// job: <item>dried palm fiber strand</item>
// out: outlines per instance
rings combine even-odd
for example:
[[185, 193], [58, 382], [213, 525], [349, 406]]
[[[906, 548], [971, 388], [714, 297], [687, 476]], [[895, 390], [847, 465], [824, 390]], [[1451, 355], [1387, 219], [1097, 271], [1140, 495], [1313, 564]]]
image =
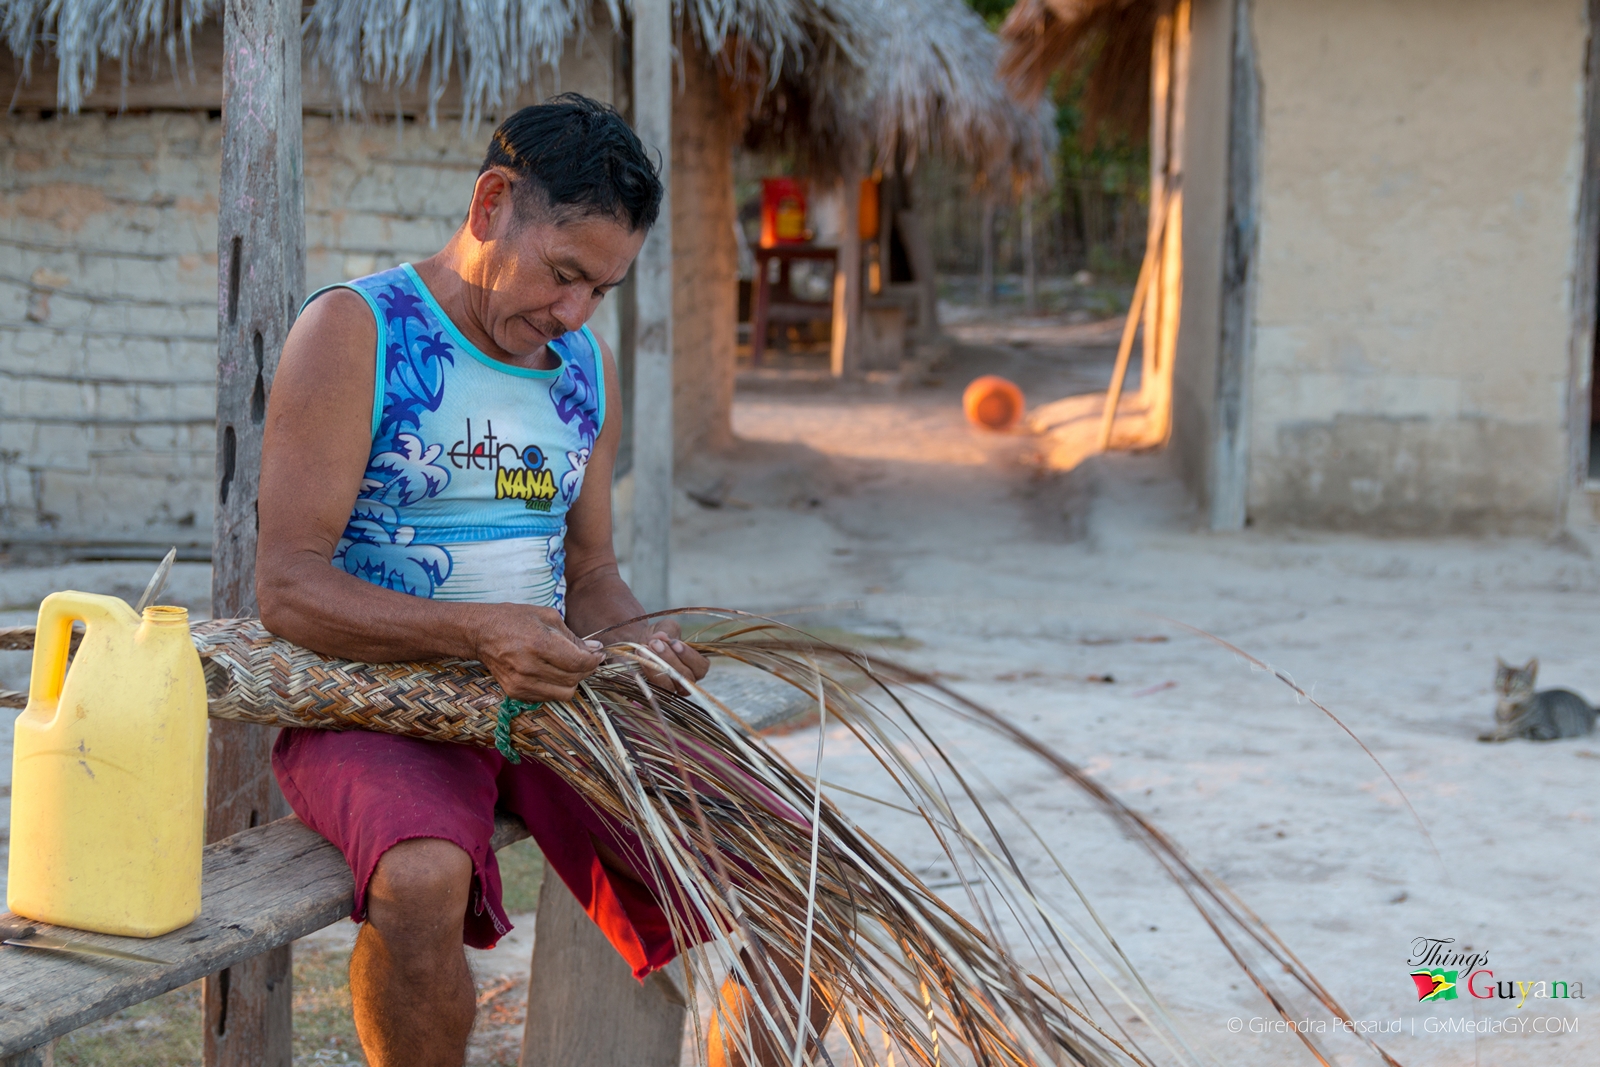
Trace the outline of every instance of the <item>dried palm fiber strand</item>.
[[[745, 734], [723, 708], [642, 688], [631, 661], [597, 671], [572, 702], [550, 704], [513, 722], [512, 741], [519, 751], [555, 770], [601, 812], [632, 824], [647, 844], [648, 855], [636, 856], [669, 891], [676, 939], [685, 946], [714, 931], [710, 969], [737, 968], [770, 1028], [793, 1036], [799, 1011], [774, 980], [777, 966], [799, 972], [808, 968], [832, 1006], [851, 1006], [837, 1018], [863, 1063], [881, 1063], [881, 1054], [852, 1019], [865, 1015], [891, 1036], [903, 1062], [934, 1065], [955, 1046], [965, 1045], [976, 1062], [1113, 1064], [1149, 1062], [1122, 1057], [1096, 1028], [1041, 992], [973, 926], [924, 888], [892, 856], [857, 831], [796, 772]], [[456, 660], [421, 664], [359, 664], [319, 656], [268, 634], [255, 620], [223, 620], [193, 628], [206, 668], [212, 716], [265, 724], [370, 729], [440, 740], [491, 745], [501, 693], [483, 665]], [[823, 714], [838, 715], [845, 690], [823, 679]], [[619, 645], [621, 656], [649, 660], [648, 649]], [[818, 831], [814, 883], [810, 864], [813, 828]], [[738, 947], [757, 946], [746, 964]], [[715, 987], [709, 970], [695, 981]]]
[[[1275, 986], [1272, 975], [1286, 975], [1353, 1033], [1362, 1033], [1349, 1014], [1272, 929], [1221, 880], [1198, 867], [1174, 841], [1144, 816], [1133, 810], [1082, 769], [998, 713], [949, 688], [933, 676], [877, 656], [872, 657], [824, 643], [765, 619], [748, 626], [745, 641], [717, 644], [718, 653], [764, 669], [797, 685], [804, 685], [806, 664], [831, 661], [835, 678], [844, 668], [865, 678], [867, 688], [895, 710], [920, 737], [932, 737], [906, 700], [913, 697], [991, 732], [1041, 760], [1091, 800], [1151, 856], [1188, 899], [1231, 957], [1297, 1036], [1316, 1062], [1326, 1065], [1330, 1060], [1296, 1021], [1304, 1017]], [[980, 874], [1009, 876], [1026, 906], [1036, 907], [1048, 926], [1062, 921], [1036, 897], [990, 817], [965, 780], [979, 776], [950, 764], [978, 817], [992, 835], [992, 848], [986, 848], [945, 803], [941, 809], [932, 790], [926, 795], [946, 825], [990, 863]], [[1164, 1022], [1166, 1013], [1106, 930], [1071, 876], [1032, 827], [1006, 800], [1002, 790], [991, 790], [1036, 839], [1094, 919], [1123, 975], [1137, 985]], [[1360, 746], [1399, 791], [1399, 787], [1368, 747], [1332, 712], [1284, 675], [1245, 651], [1205, 631], [1174, 619], [1162, 620], [1215, 643], [1274, 676], [1332, 720]], [[872, 700], [858, 692], [849, 696], [864, 713], [858, 721], [864, 723], [885, 721]], [[1398, 1067], [1397, 1060], [1364, 1034], [1359, 1040], [1381, 1063]], [[894, 757], [894, 744], [886, 737], [874, 755]], [[1054, 945], [1065, 956], [1068, 948], [1057, 938]]]
[[[809, 778], [738, 726], [728, 709], [697, 687], [692, 698], [662, 694], [639, 685], [635, 665], [665, 668], [645, 647], [614, 645], [619, 662], [596, 673], [571, 703], [551, 704], [514, 722], [513, 744], [557, 771], [599, 809], [636, 827], [647, 854], [633, 857], [669, 889], [678, 942], [687, 946], [711, 931], [710, 952], [687, 955], [691, 983], [709, 989], [730, 966], [753, 995], [757, 1012], [775, 1033], [794, 1035], [804, 1011], [772, 976], [779, 970], [812, 975], [857, 1063], [885, 1063], [869, 1033], [869, 1019], [902, 1062], [1003, 1064], [1200, 1062], [1090, 907], [1099, 934], [1065, 919], [1036, 893], [969, 783], [907, 703], [916, 696], [997, 733], [1044, 760], [1113, 817], [1181, 888], [1231, 955], [1284, 1019], [1299, 1018], [1267, 974], [1284, 972], [1341, 1020], [1350, 1017], [1274, 933], [1221, 883], [1195, 866], [1170, 839], [1076, 767], [1004, 719], [919, 672], [816, 640], [771, 622], [697, 608], [733, 630], [695, 641], [696, 647], [753, 665], [816, 695], [824, 723], [842, 723], [877, 759], [956, 869], [977, 919], [956, 912], [821, 794], [821, 737], [816, 773]], [[377, 665], [331, 660], [270, 636], [252, 619], [197, 624], [195, 641], [206, 659], [212, 715], [269, 724], [368, 729], [488, 745], [501, 695], [482, 665], [462, 661]], [[1028, 972], [998, 933], [1001, 918], [1019, 924], [1043, 975]], [[1165, 1055], [1148, 1052], [1122, 1025], [1123, 1005], [1145, 1021]], [[1294, 1028], [1317, 1063], [1329, 1062], [1308, 1034]], [[809, 1049], [797, 1047], [793, 1063], [817, 1063]], [[1396, 1062], [1369, 1040], [1366, 1044], [1388, 1065]]]

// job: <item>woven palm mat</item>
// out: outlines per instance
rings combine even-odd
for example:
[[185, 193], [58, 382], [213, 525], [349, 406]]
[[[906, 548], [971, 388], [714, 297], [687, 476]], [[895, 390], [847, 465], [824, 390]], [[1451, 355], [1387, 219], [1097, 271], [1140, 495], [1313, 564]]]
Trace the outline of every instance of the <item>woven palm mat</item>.
[[[333, 729], [362, 729], [421, 738], [493, 747], [497, 709], [505, 695], [483, 663], [459, 659], [390, 663], [353, 662], [316, 653], [269, 633], [257, 619], [227, 619], [196, 623], [191, 630], [205, 670], [210, 717], [265, 725]], [[513, 744], [530, 752], [542, 748], [535, 716], [519, 716], [513, 727]]]

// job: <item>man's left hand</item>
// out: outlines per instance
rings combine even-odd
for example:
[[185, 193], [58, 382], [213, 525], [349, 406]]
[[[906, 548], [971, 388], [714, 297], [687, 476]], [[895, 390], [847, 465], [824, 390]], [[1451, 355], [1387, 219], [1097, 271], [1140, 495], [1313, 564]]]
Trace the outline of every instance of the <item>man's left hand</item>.
[[[704, 677], [710, 667], [706, 657], [681, 639], [681, 629], [674, 620], [652, 620], [644, 633], [624, 633], [624, 638], [645, 645], [657, 657], [681, 676], [696, 681]], [[688, 689], [669, 673], [646, 664], [643, 667], [646, 680], [657, 688], [682, 695], [688, 695]]]

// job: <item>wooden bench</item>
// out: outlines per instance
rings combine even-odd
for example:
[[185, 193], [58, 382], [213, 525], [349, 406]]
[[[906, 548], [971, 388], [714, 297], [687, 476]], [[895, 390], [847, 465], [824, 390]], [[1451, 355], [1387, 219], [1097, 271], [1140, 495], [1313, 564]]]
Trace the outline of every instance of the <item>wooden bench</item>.
[[[125, 938], [35, 924], [41, 932], [170, 961], [166, 966], [0, 945], [0, 1067], [40, 1067], [49, 1062], [49, 1050], [59, 1036], [307, 935], [350, 915], [354, 881], [342, 856], [329, 842], [291, 816], [222, 840], [204, 849], [201, 917], [183, 928], [154, 939]], [[529, 835], [519, 819], [498, 814], [492, 844], [496, 851]]]
[[[353, 879], [342, 856], [330, 843], [292, 816], [234, 835], [204, 849], [201, 916], [188, 926], [155, 939], [120, 938], [37, 924], [6, 913], [4, 917], [38, 926], [40, 932], [171, 961], [165, 966], [0, 945], [0, 1067], [49, 1067], [56, 1038], [127, 1008], [252, 958], [344, 919], [352, 909]], [[530, 981], [522, 1067], [604, 1067], [621, 1062], [640, 1067], [677, 1067], [686, 1009], [683, 980], [664, 970], [640, 984], [558, 878], [546, 878], [541, 892]], [[812, 711], [814, 699], [794, 687], [756, 670], [727, 665], [708, 679], [706, 688], [738, 711], [753, 731], [777, 730]], [[497, 850], [529, 836], [519, 819], [498, 813], [491, 844]], [[0, 647], [32, 647], [32, 629], [0, 631]], [[25, 694], [4, 694], [20, 707]]]

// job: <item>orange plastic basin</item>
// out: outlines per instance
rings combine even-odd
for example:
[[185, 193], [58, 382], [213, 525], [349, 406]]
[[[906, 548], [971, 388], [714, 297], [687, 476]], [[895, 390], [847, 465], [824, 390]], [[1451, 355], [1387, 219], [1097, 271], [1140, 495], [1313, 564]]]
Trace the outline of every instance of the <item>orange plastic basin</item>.
[[1012, 382], [999, 376], [987, 375], [976, 379], [967, 387], [963, 395], [963, 406], [966, 417], [972, 424], [993, 431], [1011, 430], [1021, 420], [1025, 407], [1024, 397], [1020, 389]]

